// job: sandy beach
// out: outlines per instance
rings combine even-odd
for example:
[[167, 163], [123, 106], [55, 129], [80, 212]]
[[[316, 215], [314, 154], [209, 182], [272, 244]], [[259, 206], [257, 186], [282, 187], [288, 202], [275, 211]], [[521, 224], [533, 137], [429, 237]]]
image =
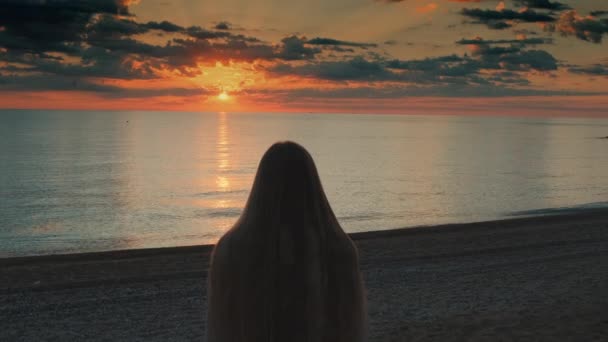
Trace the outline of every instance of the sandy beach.
[[[366, 281], [372, 341], [608, 341], [608, 210], [596, 210], [576, 214], [362, 233], [352, 235], [360, 249], [362, 270]], [[0, 260], [0, 341], [166, 341], [201, 341], [205, 331], [206, 275], [211, 246], [188, 247], [5, 259]]]

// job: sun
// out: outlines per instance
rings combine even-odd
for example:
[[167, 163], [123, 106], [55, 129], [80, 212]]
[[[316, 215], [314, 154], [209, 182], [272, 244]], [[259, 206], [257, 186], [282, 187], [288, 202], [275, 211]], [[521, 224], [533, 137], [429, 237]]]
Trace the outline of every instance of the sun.
[[219, 100], [223, 101], [227, 101], [231, 98], [230, 97], [227, 92], [223, 91], [217, 96]]

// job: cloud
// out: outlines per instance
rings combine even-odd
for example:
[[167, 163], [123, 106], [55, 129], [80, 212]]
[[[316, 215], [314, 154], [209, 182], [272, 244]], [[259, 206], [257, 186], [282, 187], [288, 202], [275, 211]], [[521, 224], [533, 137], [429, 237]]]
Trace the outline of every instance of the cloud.
[[[5, 1], [7, 5], [0, 14], [0, 89], [8, 91], [38, 91], [49, 90], [94, 92], [105, 98], [209, 95], [209, 90], [193, 87], [169, 86], [151, 89], [142, 89], [119, 85], [178, 79], [203, 75], [205, 68], [215, 67], [217, 61], [227, 66], [233, 63], [247, 64], [263, 75], [313, 80], [324, 86], [358, 88], [351, 93], [369, 91], [368, 97], [396, 96], [403, 93], [436, 96], [495, 96], [499, 94], [518, 95], [532, 92], [529, 72], [550, 74], [559, 67], [556, 58], [537, 46], [554, 43], [551, 38], [528, 38], [522, 30], [519, 39], [460, 39], [455, 45], [467, 45], [468, 54], [448, 54], [422, 59], [403, 59], [391, 57], [383, 48], [398, 42], [390, 39], [381, 44], [343, 40], [327, 37], [308, 38], [300, 34], [286, 36], [278, 41], [268, 42], [257, 37], [238, 33], [243, 31], [227, 21], [213, 22], [209, 25], [184, 27], [166, 20], [141, 22], [129, 9], [130, 1], [107, 0], [69, 1], [58, 0], [36, 1]], [[605, 25], [605, 20], [592, 17], [564, 16], [572, 11], [564, 11], [557, 22], [552, 9], [546, 8], [543, 1], [526, 1], [528, 8], [519, 12], [508, 10], [463, 9], [461, 14], [493, 28], [504, 29], [518, 22], [536, 22], [554, 25], [550, 30], [599, 42], [605, 32], [592, 25]], [[582, 74], [601, 74], [604, 64], [596, 66], [570, 66], [570, 72]], [[552, 7], [559, 3], [548, 1]], [[537, 13], [533, 8], [545, 10]]]
[[[0, 90], [5, 91], [45, 91], [49, 90], [60, 91], [70, 91], [93, 92], [103, 97], [110, 98], [141, 98], [157, 96], [192, 96], [211, 95], [212, 92], [203, 88], [186, 88], [182, 87], [166, 88], [126, 88], [86, 80], [76, 79], [72, 77], [57, 75], [28, 75], [22, 76], [11, 75], [0, 78]], [[53, 84], [52, 89], [47, 85]]]
[[[104, 14], [99, 16], [98, 16], [89, 22], [86, 28], [86, 33], [83, 31], [83, 40], [88, 41], [92, 41], [96, 39], [110, 39], [118, 37], [140, 34], [147, 32], [151, 28], [147, 25], [143, 25], [134, 21], [135, 20], [121, 18], [113, 15]], [[151, 26], [158, 28], [163, 27], [163, 25], [156, 23], [152, 23]]]
[[271, 67], [266, 71], [278, 76], [296, 76], [334, 82], [385, 82], [404, 85], [413, 84], [440, 87], [450, 84], [473, 85], [485, 85], [491, 87], [517, 86], [528, 85], [525, 73], [531, 71], [547, 72], [557, 70], [558, 66], [557, 59], [544, 50], [526, 49], [530, 46], [552, 43], [551, 39], [538, 38], [514, 40], [484, 40], [480, 38], [472, 40], [461, 40], [456, 43], [471, 46], [471, 55], [460, 56], [455, 54], [430, 58], [409, 60], [377, 58], [370, 59], [360, 56], [338, 61], [316, 61], [304, 64], [281, 63]]
[[515, 34], [523, 36], [532, 35], [538, 35], [538, 32], [532, 30], [526, 29], [518, 29], [513, 31]]
[[467, 63], [466, 58], [455, 55], [450, 55], [444, 56], [428, 58], [417, 60], [402, 60], [394, 59], [387, 62], [386, 67], [393, 69], [406, 70], [412, 73], [426, 73], [425, 77], [427, 81], [432, 80], [437, 80], [442, 76], [446, 76], [450, 77], [455, 76], [465, 76], [477, 73], [479, 70], [475, 67]]
[[456, 42], [457, 44], [462, 45], [481, 45], [504, 44], [529, 45], [552, 44], [554, 39], [548, 38], [535, 38], [513, 39], [485, 40], [479, 37], [474, 39], [462, 39]]
[[513, 71], [528, 71], [532, 70], [541, 71], [553, 71], [558, 69], [558, 61], [554, 56], [543, 50], [526, 50], [528, 45], [536, 46], [542, 44], [550, 44], [554, 41], [550, 39], [536, 38], [531, 38], [512, 40], [485, 40], [480, 37], [475, 39], [462, 39], [456, 42], [458, 45], [468, 45], [470, 49], [471, 54], [477, 58], [478, 67], [482, 69], [489, 69]]
[[306, 41], [307, 44], [314, 45], [327, 45], [340, 46], [357, 47], [366, 48], [373, 47], [377, 47], [377, 44], [373, 43], [361, 43], [353, 42], [338, 40], [330, 38], [325, 38], [317, 37]]
[[51, 51], [73, 53], [82, 42], [84, 38], [83, 33], [94, 15], [103, 14], [120, 15], [130, 15], [127, 1], [109, 0], [71, 1], [57, 0], [35, 1], [13, 0], [3, 0], [0, 19], [3, 29], [0, 39], [0, 45], [11, 48], [37, 53], [43, 51]]
[[[198, 26], [184, 27], [166, 21], [141, 23], [136, 21], [127, 6], [131, 2], [112, 0], [92, 0], [85, 2], [77, 1], [71, 2], [50, 0], [21, 2], [9, 1], [0, 13], [0, 61], [27, 64], [29, 72], [41, 72], [82, 77], [137, 78], [144, 79], [158, 77], [158, 72], [164, 69], [174, 70], [183, 75], [193, 76], [200, 73], [197, 64], [206, 60], [239, 61], [251, 62], [258, 59], [269, 60], [280, 59], [289, 60], [313, 59], [321, 50], [308, 44], [305, 38], [286, 37], [277, 45], [265, 43], [257, 38], [232, 33], [225, 30], [207, 30]], [[161, 31], [174, 36], [163, 45], [152, 44], [135, 37], [151, 31]], [[334, 43], [365, 47], [375, 46], [372, 44], [358, 44], [333, 40]], [[215, 28], [221, 28], [229, 23], [221, 22]]]
[[[476, 3], [493, 1], [495, 0], [446, 0], [450, 2], [465, 3]], [[404, 2], [408, 0], [373, 0], [377, 2], [394, 3]]]
[[544, 28], [548, 31], [561, 33], [564, 36], [575, 36], [580, 39], [598, 44], [602, 42], [604, 34], [608, 34], [608, 19], [598, 19], [594, 17], [581, 17], [575, 10], [571, 10], [562, 13], [556, 23], [548, 25]]
[[569, 71], [570, 72], [578, 74], [583, 74], [593, 76], [608, 76], [608, 64], [592, 64], [594, 65], [582, 66], [574, 66], [568, 69]]
[[384, 67], [382, 63], [375, 61], [369, 61], [360, 56], [351, 59], [342, 61], [323, 61], [311, 63], [303, 65], [277, 64], [267, 70], [273, 73], [287, 75], [295, 75], [305, 77], [334, 81], [345, 81], [349, 80], [368, 81], [382, 81], [396, 79], [396, 75]]
[[305, 37], [301, 37], [293, 36], [286, 37], [281, 40], [282, 46], [278, 52], [278, 57], [285, 60], [296, 60], [311, 59], [317, 54], [321, 52], [321, 50], [317, 48], [311, 48], [306, 46], [305, 44], [307, 41]]
[[558, 2], [557, 1], [553, 2], [549, 0], [513, 0], [516, 4], [530, 8], [542, 9], [553, 10], [561, 11], [562, 10], [570, 9], [571, 7], [565, 4]]
[[463, 8], [460, 13], [461, 15], [477, 20], [472, 23], [479, 24], [484, 24], [491, 29], [505, 29], [512, 26], [508, 21], [532, 23], [547, 23], [556, 21], [556, 18], [548, 14], [537, 12], [531, 9], [527, 9], [519, 12], [507, 9], [499, 10], [493, 10], [474, 8], [475, 9]]
[[591, 10], [590, 15], [595, 17], [604, 16], [608, 16], [608, 10], [595, 10], [597, 11], [592, 11]]
[[180, 32], [184, 29], [180, 26], [167, 21], [157, 22], [151, 21], [144, 25], [149, 29], [154, 30], [159, 30], [172, 33], [175, 32]]
[[218, 23], [213, 27], [217, 30], [230, 30], [232, 27], [233, 26], [229, 23], [230, 22], [222, 21]]
[[[99, 92], [103, 93], [116, 91], [117, 92], [121, 90], [121, 88], [79, 80], [69, 77], [54, 75], [5, 75], [0, 80], [0, 90], [5, 91], [25, 90], [29, 91], [44, 90], [67, 90], [72, 91], [77, 90], [84, 91]], [[49, 88], [48, 84], [53, 84], [53, 88]]]
[[548, 52], [541, 50], [528, 50], [526, 51], [510, 52], [498, 58], [498, 62], [502, 69], [524, 71], [528, 70], [549, 71], [557, 70], [558, 66], [557, 60]]
[[[46, 1], [8, 1], [0, 14], [0, 76], [3, 80], [3, 90], [42, 90], [85, 91], [116, 94], [122, 89], [126, 96], [155, 96], [163, 93], [187, 96], [188, 91], [171, 88], [158, 89], [156, 92], [100, 85], [99, 79], [140, 80], [162, 79], [170, 72], [175, 76], [193, 77], [202, 73], [201, 65], [209, 64], [214, 65], [216, 61], [253, 63], [258, 60], [271, 61], [279, 60], [290, 61], [314, 59], [322, 50], [318, 47], [307, 43], [306, 38], [294, 36], [286, 37], [277, 44], [266, 43], [257, 38], [233, 33], [223, 29], [221, 23], [216, 25], [216, 30], [208, 30], [197, 26], [185, 27], [166, 21], [138, 22], [129, 10], [127, 1], [92, 0], [71, 2], [50, 0]], [[165, 43], [151, 43], [159, 39], [146, 39], [146, 34], [157, 34], [159, 30], [169, 37]], [[372, 44], [351, 43], [361, 47], [372, 47]], [[337, 44], [351, 44], [338, 40], [332, 40]], [[331, 43], [332, 39], [326, 38], [325, 43]]]

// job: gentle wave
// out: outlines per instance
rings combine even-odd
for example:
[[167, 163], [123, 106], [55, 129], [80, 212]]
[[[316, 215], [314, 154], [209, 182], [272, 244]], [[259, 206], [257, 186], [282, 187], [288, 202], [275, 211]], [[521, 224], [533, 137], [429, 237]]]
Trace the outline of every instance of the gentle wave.
[[518, 216], [526, 216], [549, 215], [555, 215], [562, 214], [575, 213], [592, 210], [599, 209], [608, 208], [608, 202], [595, 202], [581, 205], [565, 207], [547, 208], [528, 210], [512, 212], [506, 215], [515, 217]]
[[239, 190], [219, 191], [213, 191], [198, 193], [191, 195], [194, 197], [207, 197], [223, 195], [232, 194], [239, 194], [246, 193], [249, 191], [244, 189], [239, 189]]
[[232, 207], [228, 208], [224, 208], [206, 209], [200, 210], [196, 212], [195, 217], [205, 217], [216, 218], [233, 217], [239, 217], [242, 211], [242, 208]]

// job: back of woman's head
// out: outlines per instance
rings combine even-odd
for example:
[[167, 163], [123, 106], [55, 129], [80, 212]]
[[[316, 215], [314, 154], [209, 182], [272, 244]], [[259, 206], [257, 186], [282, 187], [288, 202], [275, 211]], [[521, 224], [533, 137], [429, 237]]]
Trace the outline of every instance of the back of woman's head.
[[267, 151], [261, 159], [251, 192], [243, 213], [241, 222], [250, 224], [267, 226], [280, 225], [288, 225], [309, 226], [324, 225], [333, 230], [337, 228], [338, 223], [324, 193], [315, 164], [310, 154], [300, 145], [290, 141], [274, 143]]
[[[273, 144], [261, 159], [249, 198], [240, 218], [232, 229], [224, 235], [214, 250], [211, 268], [209, 327], [216, 339], [210, 342], [239, 341], [297, 341], [318, 342], [361, 341], [364, 328], [364, 299], [356, 248], [340, 226], [327, 200], [311, 155], [300, 145], [290, 141]], [[237, 337], [250, 336], [244, 339]]]

